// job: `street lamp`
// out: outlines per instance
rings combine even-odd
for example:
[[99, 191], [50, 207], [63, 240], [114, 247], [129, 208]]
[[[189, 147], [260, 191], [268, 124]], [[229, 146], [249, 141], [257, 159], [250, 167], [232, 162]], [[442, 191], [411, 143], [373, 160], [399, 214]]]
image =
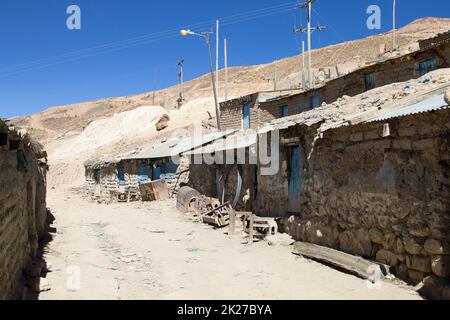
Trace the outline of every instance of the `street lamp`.
[[181, 30], [180, 32], [182, 36], [187, 37], [185, 36], [192, 35], [199, 36], [204, 38], [205, 39], [208, 46], [210, 61], [210, 70], [213, 89], [215, 104], [216, 115], [217, 125], [218, 130], [221, 131], [220, 118], [220, 111], [219, 107], [217, 94], [216, 85], [214, 77], [214, 70], [212, 58], [212, 52], [210, 40], [210, 35], [211, 37], [212, 32], [205, 32], [197, 33], [190, 30]]

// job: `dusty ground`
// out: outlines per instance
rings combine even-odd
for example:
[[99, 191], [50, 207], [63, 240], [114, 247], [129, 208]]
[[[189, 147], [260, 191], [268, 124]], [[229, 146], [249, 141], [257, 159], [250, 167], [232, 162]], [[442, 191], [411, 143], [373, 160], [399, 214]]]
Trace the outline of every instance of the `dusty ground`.
[[[144, 203], [100, 205], [84, 199], [72, 192], [50, 190], [48, 204], [56, 218], [54, 225], [57, 231], [45, 257], [52, 271], [47, 276], [49, 290], [40, 294], [39, 299], [277, 299], [421, 299], [412, 289], [396, 281], [382, 281], [380, 289], [368, 289], [366, 281], [292, 254], [288, 242], [271, 247], [265, 242], [256, 243], [252, 246], [245, 244], [246, 240], [238, 236], [231, 238], [225, 234], [227, 230], [216, 230], [206, 225], [195, 223], [176, 210], [174, 202]], [[79, 270], [80, 289], [73, 291], [67, 289], [77, 289], [77, 270]], [[284, 235], [280, 239], [289, 240]]]

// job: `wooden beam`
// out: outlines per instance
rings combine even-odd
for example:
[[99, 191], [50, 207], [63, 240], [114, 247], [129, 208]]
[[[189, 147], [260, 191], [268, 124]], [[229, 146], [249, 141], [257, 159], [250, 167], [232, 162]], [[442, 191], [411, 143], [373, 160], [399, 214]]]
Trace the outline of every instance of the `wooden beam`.
[[382, 273], [380, 266], [376, 264], [357, 256], [355, 256], [329, 248], [309, 243], [301, 242], [296, 242], [294, 245], [293, 254], [299, 255], [325, 262], [340, 268], [344, 269], [365, 279], [376, 281], [376, 275], [377, 271], [381, 277]]

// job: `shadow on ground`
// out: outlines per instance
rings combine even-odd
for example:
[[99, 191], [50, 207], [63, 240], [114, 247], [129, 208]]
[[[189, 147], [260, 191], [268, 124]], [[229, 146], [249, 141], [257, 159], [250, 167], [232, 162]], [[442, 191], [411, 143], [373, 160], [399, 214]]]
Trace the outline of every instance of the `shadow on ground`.
[[55, 220], [55, 218], [50, 209], [47, 209], [46, 226], [46, 232], [39, 237], [38, 247], [36, 257], [31, 263], [31, 265], [24, 273], [26, 292], [24, 296], [25, 300], [38, 300], [41, 292], [50, 290], [46, 282], [47, 273], [52, 272], [46, 263], [45, 256], [49, 243], [53, 240], [53, 236], [58, 230], [52, 226]]

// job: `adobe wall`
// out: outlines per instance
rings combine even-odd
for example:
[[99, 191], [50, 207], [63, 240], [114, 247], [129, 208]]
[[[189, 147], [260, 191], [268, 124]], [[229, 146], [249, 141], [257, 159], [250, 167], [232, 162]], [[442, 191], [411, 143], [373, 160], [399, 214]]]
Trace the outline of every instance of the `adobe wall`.
[[24, 272], [29, 270], [32, 261], [36, 258], [39, 238], [46, 230], [46, 184], [45, 177], [47, 168], [46, 164], [40, 163], [29, 147], [29, 141], [25, 138], [20, 138], [15, 132], [8, 129], [0, 119], [0, 300], [25, 298], [26, 291], [25, 286]]
[[250, 104], [250, 125], [252, 129], [256, 129], [258, 125], [259, 121], [258, 108], [258, 94], [251, 95], [228, 101], [221, 103], [221, 111], [220, 118], [221, 128], [223, 131], [230, 130], [238, 130], [242, 129], [243, 123], [243, 107], [245, 102], [248, 101]]
[[439, 112], [415, 115], [389, 121], [393, 137], [382, 139], [383, 123], [360, 126], [346, 127], [325, 133], [324, 138], [317, 142], [303, 174], [301, 213], [284, 220], [285, 231], [293, 235], [295, 239], [318, 244], [379, 261], [392, 266], [396, 275], [415, 283], [425, 278], [445, 288], [440, 294], [449, 298], [450, 256], [450, 109]]

